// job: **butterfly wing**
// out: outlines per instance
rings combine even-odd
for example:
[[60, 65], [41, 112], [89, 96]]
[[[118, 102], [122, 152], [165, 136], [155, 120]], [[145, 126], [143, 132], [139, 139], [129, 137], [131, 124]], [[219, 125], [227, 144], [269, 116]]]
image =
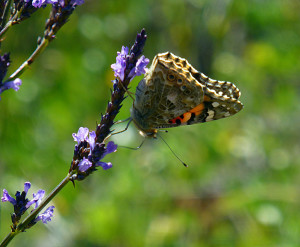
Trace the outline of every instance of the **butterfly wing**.
[[169, 52], [159, 54], [155, 57], [151, 66], [145, 77], [139, 84], [136, 90], [136, 98], [131, 113], [133, 120], [141, 130], [150, 130], [150, 132], [154, 129], [175, 127], [181, 125], [186, 125], [210, 121], [219, 119], [233, 115], [244, 107], [238, 99], [241, 93], [236, 86], [229, 82], [214, 80], [199, 72], [190, 65], [187, 60], [176, 56]]

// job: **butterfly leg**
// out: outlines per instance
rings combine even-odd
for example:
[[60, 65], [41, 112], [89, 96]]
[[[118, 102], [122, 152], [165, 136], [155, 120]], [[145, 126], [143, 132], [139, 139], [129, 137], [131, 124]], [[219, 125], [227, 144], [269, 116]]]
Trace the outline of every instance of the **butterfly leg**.
[[113, 125], [126, 122], [130, 120], [131, 123], [132, 119], [131, 117], [128, 118], [123, 120], [119, 120], [113, 123], [115, 124]]
[[118, 147], [126, 148], [132, 150], [137, 150], [141, 148], [144, 143], [146, 139], [145, 137], [139, 146], [135, 148], [124, 146], [120, 146]]
[[132, 118], [128, 118], [128, 119], [118, 121], [113, 124], [118, 124], [124, 122], [129, 121], [126, 126], [125, 129], [122, 130], [111, 134], [110, 136], [117, 134], [119, 134], [126, 131], [127, 130], [129, 126], [132, 121]]

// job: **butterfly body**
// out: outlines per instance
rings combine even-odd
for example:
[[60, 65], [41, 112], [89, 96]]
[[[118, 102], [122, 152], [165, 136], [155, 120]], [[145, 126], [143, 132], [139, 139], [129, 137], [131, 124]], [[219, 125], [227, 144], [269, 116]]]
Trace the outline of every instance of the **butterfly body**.
[[131, 110], [131, 117], [142, 134], [149, 137], [155, 137], [158, 129], [163, 128], [168, 128], [205, 122], [219, 119], [233, 115], [243, 108], [242, 102], [238, 101], [240, 93], [236, 86], [229, 82], [214, 80], [199, 72], [190, 65], [187, 60], [174, 55], [169, 52], [156, 55], [149, 70], [136, 88], [136, 97]]

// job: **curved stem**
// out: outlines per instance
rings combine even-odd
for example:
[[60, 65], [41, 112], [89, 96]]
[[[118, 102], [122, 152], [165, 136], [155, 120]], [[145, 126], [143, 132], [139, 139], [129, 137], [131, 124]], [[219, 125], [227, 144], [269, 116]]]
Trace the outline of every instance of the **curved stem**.
[[1, 31], [0, 33], [0, 37], [2, 37], [6, 32], [13, 24], [13, 20], [14, 18], [10, 20], [9, 20]]
[[36, 49], [28, 59], [5, 81], [11, 81], [19, 77], [29, 66], [29, 65], [33, 63], [38, 55], [48, 46], [50, 40], [43, 38], [41, 42], [39, 44]]
[[10, 241], [19, 233], [25, 230], [28, 224], [34, 219], [35, 219], [42, 209], [49, 203], [70, 180], [72, 174], [69, 173], [60, 183], [58, 186], [53, 189], [53, 190], [41, 204], [31, 213], [19, 224], [14, 232], [10, 232], [1, 243], [0, 246], [1, 247], [7, 246]]
[[[5, 10], [4, 8], [3, 15], [1, 17], [1, 27], [0, 25], [1, 29], [1, 33], [2, 33], [2, 29], [3, 25], [7, 18], [9, 14], [12, 1], [13, 0], [8, 0], [5, 5]], [[0, 36], [1, 38], [1, 34]]]

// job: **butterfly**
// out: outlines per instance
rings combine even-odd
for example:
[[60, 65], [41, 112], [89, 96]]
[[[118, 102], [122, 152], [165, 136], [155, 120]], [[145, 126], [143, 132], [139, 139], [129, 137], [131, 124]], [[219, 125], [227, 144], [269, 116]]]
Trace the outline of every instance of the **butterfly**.
[[131, 118], [143, 136], [155, 138], [159, 128], [168, 128], [212, 121], [231, 116], [237, 113], [243, 108], [243, 104], [238, 100], [240, 93], [239, 89], [231, 82], [215, 80], [208, 77], [191, 66], [188, 61], [169, 52], [165, 52], [155, 56], [151, 65], [144, 77], [139, 83], [136, 89], [135, 100], [131, 109]]

